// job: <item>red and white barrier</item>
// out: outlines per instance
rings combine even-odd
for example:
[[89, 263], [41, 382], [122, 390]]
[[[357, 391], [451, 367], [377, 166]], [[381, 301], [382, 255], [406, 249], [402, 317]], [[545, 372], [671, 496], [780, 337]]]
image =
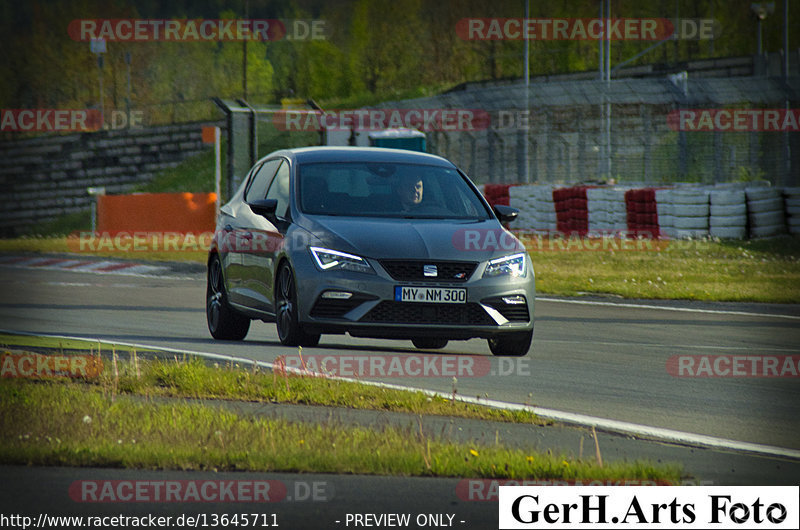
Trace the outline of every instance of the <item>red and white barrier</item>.
[[[626, 232], [650, 237], [671, 238], [696, 238], [711, 237], [731, 239], [742, 239], [748, 237], [769, 237], [789, 232], [793, 234], [800, 234], [800, 188], [780, 189], [766, 186], [748, 187], [737, 183], [714, 186], [686, 185], [666, 188], [605, 186], [598, 187], [578, 186], [556, 188], [551, 185], [487, 185], [487, 199], [497, 204], [509, 204], [521, 211], [512, 229], [598, 235]], [[509, 202], [502, 202], [505, 192]]]

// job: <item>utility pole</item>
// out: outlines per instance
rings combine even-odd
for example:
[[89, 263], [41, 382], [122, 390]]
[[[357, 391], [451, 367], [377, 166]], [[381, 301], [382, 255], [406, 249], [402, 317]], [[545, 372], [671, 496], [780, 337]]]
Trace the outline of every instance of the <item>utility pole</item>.
[[[243, 98], [245, 101], [248, 99], [247, 76], [247, 38], [243, 38], [243, 45], [242, 68], [242, 80]], [[249, 0], [245, 0], [245, 19], [248, 19], [249, 15]]]
[[129, 51], [125, 53], [125, 62], [127, 66], [127, 83], [126, 106], [126, 126], [130, 128], [131, 118], [130, 108], [131, 100], [131, 63], [132, 61], [131, 54]]
[[105, 128], [104, 109], [103, 77], [103, 72], [102, 72], [104, 64], [103, 55], [107, 50], [105, 39], [91, 39], [90, 44], [90, 51], [97, 55], [98, 76], [99, 82], [99, 98], [101, 118], [100, 128]]
[[[524, 65], [525, 87], [525, 111], [528, 118], [527, 123], [529, 124], [525, 127], [524, 134], [524, 183], [530, 183], [529, 156], [529, 138], [530, 122], [529, 87], [530, 83], [529, 62], [529, 39], [525, 37], [524, 54]], [[530, 17], [529, 7], [529, 0], [525, 0], [525, 21]]]

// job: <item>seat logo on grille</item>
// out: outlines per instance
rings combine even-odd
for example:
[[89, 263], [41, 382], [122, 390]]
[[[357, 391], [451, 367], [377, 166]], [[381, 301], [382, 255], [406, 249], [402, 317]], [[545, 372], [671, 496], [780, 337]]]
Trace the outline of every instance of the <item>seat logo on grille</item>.
[[438, 275], [438, 269], [436, 265], [423, 265], [423, 273], [425, 277], [437, 277]]

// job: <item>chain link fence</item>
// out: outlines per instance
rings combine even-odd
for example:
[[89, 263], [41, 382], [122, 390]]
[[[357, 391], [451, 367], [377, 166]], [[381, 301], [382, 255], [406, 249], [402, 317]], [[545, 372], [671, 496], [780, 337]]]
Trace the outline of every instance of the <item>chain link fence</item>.
[[[797, 109], [800, 79], [749, 78], [689, 79], [685, 75], [661, 79], [637, 79], [533, 83], [526, 92], [524, 84], [470, 88], [433, 97], [385, 104], [386, 108], [479, 108], [491, 113], [491, 125], [483, 130], [461, 131], [431, 131], [428, 139], [429, 151], [450, 158], [479, 183], [568, 183], [594, 181], [655, 184], [680, 182], [715, 183], [766, 179], [775, 185], [800, 186], [800, 137], [794, 114], [787, 116], [786, 109]], [[749, 110], [753, 111], [777, 111], [779, 130], [741, 130], [763, 128], [764, 112], [746, 118], [738, 129], [731, 120], [721, 120], [722, 129], [712, 120], [719, 111]], [[682, 111], [695, 118], [681, 121]]]
[[[657, 78], [630, 78], [605, 81], [583, 80], [533, 82], [527, 90], [523, 82], [495, 85], [471, 85], [436, 96], [384, 103], [375, 108], [416, 110], [469, 109], [491, 117], [477, 126], [446, 130], [441, 127], [426, 131], [428, 151], [446, 157], [463, 169], [477, 183], [539, 183], [562, 184], [597, 182], [652, 185], [685, 182], [708, 184], [748, 181], [767, 181], [777, 186], [800, 186], [800, 136], [797, 123], [800, 98], [800, 77], [779, 78], [759, 77], [692, 78], [685, 73]], [[253, 107], [242, 101], [216, 100], [228, 117], [228, 197], [258, 157], [279, 148], [321, 144], [323, 136], [317, 131], [288, 131], [276, 128], [273, 118], [281, 107]], [[777, 129], [763, 126], [766, 112], [776, 113]], [[738, 125], [732, 113], [745, 110], [755, 114]], [[714, 122], [717, 112], [729, 112], [726, 120]]]

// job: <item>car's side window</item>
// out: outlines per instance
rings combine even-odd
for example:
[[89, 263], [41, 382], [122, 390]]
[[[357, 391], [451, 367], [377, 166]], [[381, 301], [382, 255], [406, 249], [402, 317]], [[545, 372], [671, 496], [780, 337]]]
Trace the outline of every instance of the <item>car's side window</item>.
[[277, 216], [283, 218], [288, 216], [289, 203], [290, 169], [288, 162], [284, 161], [278, 170], [267, 193], [266, 199], [274, 199], [278, 201], [276, 212]]
[[245, 192], [245, 201], [264, 199], [266, 196], [267, 190], [272, 179], [279, 165], [283, 161], [280, 159], [275, 160], [268, 160], [257, 169], [251, 178], [248, 187]]

